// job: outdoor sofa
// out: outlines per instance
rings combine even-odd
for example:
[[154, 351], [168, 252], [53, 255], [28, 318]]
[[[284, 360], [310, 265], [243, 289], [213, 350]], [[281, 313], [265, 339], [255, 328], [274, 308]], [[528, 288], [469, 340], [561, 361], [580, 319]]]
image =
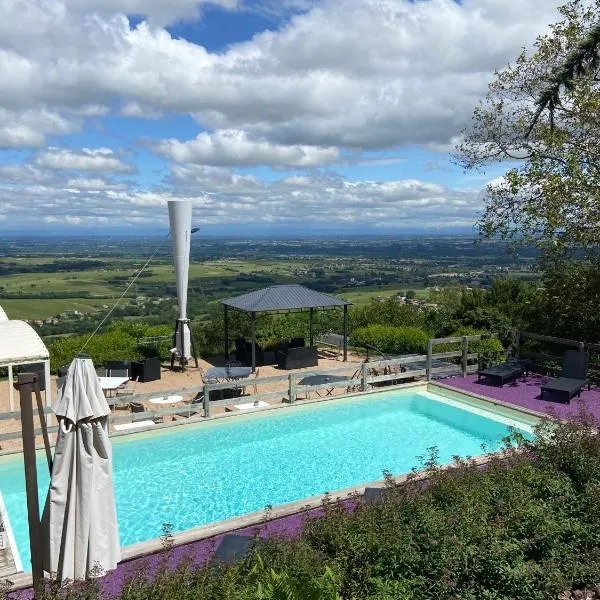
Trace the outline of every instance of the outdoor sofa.
[[515, 380], [519, 377], [528, 372], [529, 368], [529, 360], [512, 358], [503, 363], [477, 371], [478, 379], [478, 383], [484, 378], [493, 381], [502, 387], [506, 382]]
[[277, 363], [279, 368], [289, 370], [314, 366], [318, 366], [318, 348], [315, 346], [311, 346], [307, 347], [291, 347], [277, 352]]
[[570, 349], [565, 352], [563, 359], [563, 365], [560, 376], [541, 386], [541, 399], [544, 399], [544, 394], [549, 392], [562, 399], [568, 403], [574, 395], [580, 396], [581, 390], [586, 384], [590, 390], [590, 382], [587, 375], [589, 359], [588, 353], [576, 350]]

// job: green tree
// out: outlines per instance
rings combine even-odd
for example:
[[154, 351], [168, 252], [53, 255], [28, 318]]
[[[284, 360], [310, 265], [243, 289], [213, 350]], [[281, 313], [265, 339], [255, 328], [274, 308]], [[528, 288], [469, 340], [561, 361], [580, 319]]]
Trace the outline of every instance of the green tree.
[[[579, 69], [572, 56], [582, 49], [581, 43], [600, 21], [600, 0], [591, 1], [573, 0], [559, 9], [562, 20], [552, 26], [549, 34], [538, 37], [532, 55], [523, 50], [516, 62], [496, 74], [486, 97], [475, 110], [471, 127], [465, 132], [464, 141], [457, 148], [457, 160], [467, 169], [482, 169], [491, 163], [511, 161], [513, 165], [502, 179], [488, 185], [485, 195], [485, 209], [479, 223], [482, 236], [503, 238], [514, 243], [533, 244], [540, 248], [546, 256], [571, 256], [579, 252], [580, 258], [596, 251], [600, 240], [600, 204], [598, 200], [600, 188], [600, 84], [598, 62], [591, 54], [593, 45], [588, 47], [585, 68]], [[568, 81], [557, 103], [555, 93], [550, 115], [540, 110], [539, 98], [546, 92], [553, 81]], [[571, 64], [558, 80], [556, 75], [567, 63]]]

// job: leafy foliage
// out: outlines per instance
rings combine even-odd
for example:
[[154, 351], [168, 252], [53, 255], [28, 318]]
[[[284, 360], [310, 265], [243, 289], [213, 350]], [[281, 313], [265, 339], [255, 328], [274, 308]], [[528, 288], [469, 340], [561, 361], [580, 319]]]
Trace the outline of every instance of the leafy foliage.
[[429, 336], [423, 330], [413, 327], [397, 327], [386, 325], [371, 325], [369, 326], [356, 329], [353, 333], [353, 342], [356, 346], [365, 347], [371, 346], [387, 354], [420, 353], [426, 352], [427, 348], [427, 343]]
[[[563, 19], [552, 26], [549, 34], [537, 37], [534, 54], [530, 55], [524, 50], [515, 62], [497, 73], [485, 100], [475, 109], [471, 126], [465, 133], [464, 142], [457, 147], [458, 161], [468, 169], [480, 168], [497, 161], [521, 161], [520, 165], [510, 169], [503, 178], [488, 185], [485, 198], [485, 211], [479, 223], [481, 234], [486, 237], [500, 237], [518, 244], [536, 245], [547, 255], [569, 256], [581, 251], [594, 253], [600, 241], [598, 223], [598, 191], [600, 183], [600, 93], [599, 62], [589, 50], [595, 46], [593, 39], [586, 47], [581, 41], [592, 35], [597, 40], [597, 26], [600, 21], [600, 1], [572, 0], [559, 9]], [[547, 92], [556, 82], [569, 80], [559, 101], [555, 92]], [[577, 70], [577, 61], [572, 58], [578, 54], [584, 57], [586, 68]], [[549, 101], [552, 105], [551, 118], [538, 110]], [[535, 101], [541, 97], [545, 98], [540, 105]], [[570, 77], [577, 71], [578, 78]]]
[[[108, 360], [134, 360], [143, 358], [147, 356], [160, 356], [164, 361], [170, 356], [169, 351], [173, 344], [168, 340], [162, 343], [145, 346], [140, 346], [138, 342], [140, 338], [158, 336], [167, 336], [173, 333], [168, 325], [152, 326], [139, 322], [116, 321], [109, 326], [107, 331], [95, 335], [87, 344], [84, 351], [89, 354], [95, 365], [102, 365]], [[89, 334], [58, 339], [49, 345], [51, 368], [55, 370], [62, 366], [67, 366], [80, 351], [88, 340]]]

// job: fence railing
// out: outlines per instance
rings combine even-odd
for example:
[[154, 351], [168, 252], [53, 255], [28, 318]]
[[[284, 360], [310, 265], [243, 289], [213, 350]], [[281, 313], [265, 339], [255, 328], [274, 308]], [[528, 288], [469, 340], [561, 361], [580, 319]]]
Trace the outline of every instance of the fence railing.
[[[279, 399], [284, 403], [293, 404], [303, 395], [308, 398], [312, 394], [344, 388], [344, 394], [370, 390], [370, 388], [401, 383], [411, 379], [424, 378], [430, 380], [437, 374], [453, 374], [465, 376], [477, 369], [477, 365], [468, 363], [481, 357], [479, 353], [469, 351], [469, 342], [481, 340], [487, 336], [476, 335], [433, 339], [429, 341], [427, 354], [408, 355], [369, 362], [349, 363], [337, 367], [236, 380], [173, 388], [108, 399], [114, 410], [108, 419], [111, 426], [138, 420], [149, 420], [177, 416], [185, 417], [185, 422], [211, 417], [211, 408]], [[131, 402], [142, 402], [158, 396], [165, 396], [177, 395], [194, 399], [183, 402], [173, 402], [173, 407], [149, 408], [141, 413], [122, 412], [118, 409], [128, 408]], [[300, 384], [304, 377], [315, 375], [342, 375], [341, 379], [324, 383], [312, 384]], [[436, 345], [461, 343], [460, 350], [434, 353]], [[21, 438], [21, 431], [0, 432], [0, 442]], [[216, 394], [224, 390], [245, 392], [249, 388], [252, 393], [217, 399]], [[20, 411], [0, 413], [0, 422], [12, 419], [20, 419]], [[271, 391], [260, 391], [259, 387], [279, 383], [280, 387]], [[460, 358], [460, 366], [445, 361], [452, 358]], [[41, 426], [34, 431], [36, 436], [42, 434]], [[49, 427], [48, 432], [57, 432], [57, 427]], [[46, 407], [43, 412], [51, 413], [53, 409]], [[34, 417], [38, 414], [34, 407]]]
[[537, 334], [529, 332], [516, 332], [516, 352], [518, 357], [530, 359], [538, 371], [557, 371], [562, 363], [564, 350], [571, 348], [584, 352], [588, 352], [590, 356], [589, 369], [590, 379], [595, 382], [600, 381], [600, 344], [587, 343], [583, 341]]

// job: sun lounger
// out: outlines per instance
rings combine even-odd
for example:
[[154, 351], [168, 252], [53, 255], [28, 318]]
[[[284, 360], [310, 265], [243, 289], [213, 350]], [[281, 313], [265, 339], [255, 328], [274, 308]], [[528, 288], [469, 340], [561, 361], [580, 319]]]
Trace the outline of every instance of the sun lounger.
[[478, 383], [483, 378], [495, 381], [502, 386], [508, 381], [513, 381], [528, 371], [528, 365], [527, 361], [516, 359], [510, 359], [504, 363], [481, 370], [477, 371], [478, 379]]
[[567, 350], [564, 355], [563, 360], [563, 367], [560, 376], [545, 384], [541, 388], [541, 399], [544, 399], [544, 394], [550, 392], [559, 397], [568, 403], [573, 396], [580, 396], [581, 390], [586, 384], [590, 389], [590, 383], [587, 375], [589, 356], [587, 353], [574, 350]]

